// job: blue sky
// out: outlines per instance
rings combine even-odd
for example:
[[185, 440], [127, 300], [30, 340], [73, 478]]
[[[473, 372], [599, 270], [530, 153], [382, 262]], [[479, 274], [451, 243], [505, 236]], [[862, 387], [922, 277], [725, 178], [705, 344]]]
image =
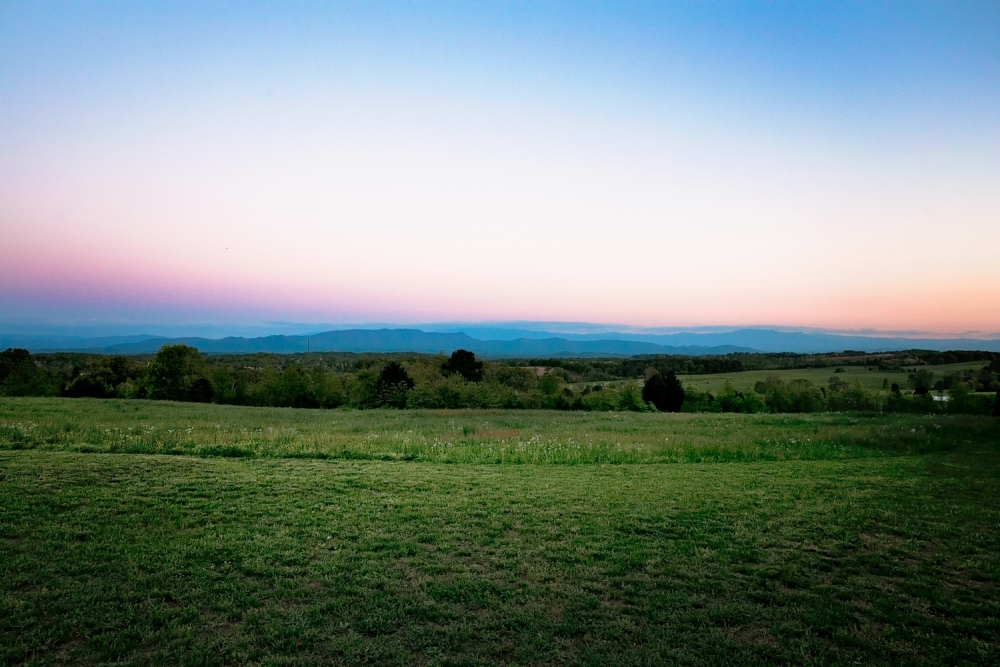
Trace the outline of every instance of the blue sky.
[[0, 267], [0, 321], [253, 324], [276, 320], [313, 322], [565, 320], [652, 326], [774, 325], [940, 332], [1000, 330], [1000, 219], [1000, 4], [984, 3], [199, 3], [0, 3]]

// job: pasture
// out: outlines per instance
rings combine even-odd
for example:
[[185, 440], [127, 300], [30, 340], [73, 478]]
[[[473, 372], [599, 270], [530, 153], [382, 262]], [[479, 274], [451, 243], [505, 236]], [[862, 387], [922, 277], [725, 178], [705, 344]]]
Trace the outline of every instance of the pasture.
[[[693, 387], [702, 392], [708, 391], [717, 394], [722, 390], [726, 381], [730, 382], [737, 391], [752, 391], [756, 382], [761, 381], [770, 376], [775, 376], [786, 382], [798, 379], [805, 379], [817, 386], [826, 386], [831, 376], [852, 384], [860, 383], [864, 388], [875, 391], [883, 391], [894, 383], [905, 389], [909, 373], [905, 371], [868, 370], [865, 366], [842, 366], [842, 373], [835, 373], [835, 368], [826, 367], [814, 368], [746, 371], [735, 373], [700, 375], [677, 375], [685, 387]], [[985, 365], [983, 361], [919, 367], [934, 372], [934, 379], [941, 379], [946, 373], [960, 373], [971, 370], [977, 371]]]
[[996, 664], [1000, 659], [1000, 419], [963, 416], [756, 415], [274, 409], [124, 400], [0, 399], [0, 664], [383, 664], [387, 665], [590, 664]]

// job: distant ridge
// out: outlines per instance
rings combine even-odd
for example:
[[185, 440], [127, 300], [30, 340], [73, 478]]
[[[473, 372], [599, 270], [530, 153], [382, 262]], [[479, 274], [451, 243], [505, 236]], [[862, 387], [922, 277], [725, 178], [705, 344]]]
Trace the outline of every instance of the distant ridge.
[[645, 354], [667, 354], [710, 355], [753, 350], [729, 345], [708, 347], [695, 345], [667, 346], [641, 341], [613, 340], [572, 340], [556, 337], [536, 339], [495, 340], [483, 341], [462, 333], [440, 333], [409, 329], [355, 329], [325, 332], [309, 336], [294, 336], [278, 335], [252, 338], [234, 337], [215, 339], [196, 337], [151, 337], [141, 340], [104, 345], [89, 345], [87, 341], [71, 341], [72, 345], [63, 344], [51, 345], [42, 340], [10, 342], [36, 352], [68, 351], [128, 355], [155, 353], [161, 345], [185, 343], [209, 354], [243, 354], [263, 352], [284, 354], [307, 352], [383, 352], [448, 353], [461, 348], [489, 357], [590, 356], [629, 356]]
[[289, 354], [310, 350], [320, 352], [387, 352], [448, 353], [461, 347], [487, 357], [629, 356], [648, 354], [716, 355], [737, 352], [772, 352], [819, 353], [851, 350], [874, 352], [913, 349], [938, 350], [976, 350], [1000, 352], [1000, 340], [963, 338], [940, 339], [869, 336], [777, 331], [768, 329], [742, 329], [729, 332], [631, 333], [558, 333], [509, 328], [471, 326], [468, 331], [482, 335], [478, 338], [463, 331], [427, 331], [412, 328], [352, 329], [329, 331], [308, 335], [275, 335], [260, 337], [229, 337], [225, 338], [141, 336], [70, 339], [0, 335], [0, 348], [21, 347], [37, 352], [70, 351], [125, 355], [154, 353], [163, 344], [187, 343], [209, 354], [239, 354], [261, 352]]

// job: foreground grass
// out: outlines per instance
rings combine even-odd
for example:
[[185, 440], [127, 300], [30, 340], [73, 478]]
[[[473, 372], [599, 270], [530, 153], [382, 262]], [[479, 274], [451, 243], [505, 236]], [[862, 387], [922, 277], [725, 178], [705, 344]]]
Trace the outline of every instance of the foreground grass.
[[243, 457], [422, 461], [450, 463], [521, 463], [550, 464], [713, 462], [838, 459], [948, 451], [963, 446], [986, 446], [1000, 439], [1000, 426], [990, 418], [951, 416], [893, 415], [869, 417], [848, 414], [798, 415], [750, 415], [599, 413], [540, 411], [297, 410], [147, 401], [29, 398], [0, 400], [0, 449]]
[[[581, 414], [509, 412], [328, 412], [122, 401], [7, 399], [0, 401], [0, 665], [85, 664], [178, 665], [445, 664], [757, 664], [998, 664], [1000, 658], [1000, 420], [980, 417]], [[498, 456], [500, 446], [518, 448], [518, 456]]]
[[995, 459], [954, 455], [851, 460], [660, 466], [447, 466], [414, 463], [228, 459], [22, 451], [0, 453], [0, 664], [360, 664], [665, 664], [996, 664], [1000, 657], [998, 473]]

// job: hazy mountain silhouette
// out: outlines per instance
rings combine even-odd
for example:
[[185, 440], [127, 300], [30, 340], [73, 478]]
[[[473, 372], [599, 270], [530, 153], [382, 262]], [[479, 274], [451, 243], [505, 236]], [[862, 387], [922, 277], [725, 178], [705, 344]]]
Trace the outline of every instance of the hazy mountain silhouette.
[[848, 335], [778, 331], [766, 329], [742, 329], [729, 332], [689, 332], [658, 334], [609, 332], [605, 333], [567, 334], [498, 327], [494, 326], [487, 329], [495, 338], [484, 340], [462, 332], [436, 332], [399, 328], [338, 330], [308, 335], [275, 335], [260, 337], [228, 337], [224, 338], [132, 336], [74, 339], [20, 336], [0, 336], [0, 348], [23, 347], [32, 351], [83, 351], [108, 354], [136, 354], [153, 353], [163, 344], [188, 343], [207, 353], [293, 353], [311, 351], [449, 353], [462, 347], [483, 356], [498, 357], [594, 356], [627, 356], [645, 354], [672, 354], [705, 355], [755, 351], [813, 353], [855, 350], [872, 352], [911, 349], [1000, 351], [1000, 341], [965, 338], [937, 339]]

